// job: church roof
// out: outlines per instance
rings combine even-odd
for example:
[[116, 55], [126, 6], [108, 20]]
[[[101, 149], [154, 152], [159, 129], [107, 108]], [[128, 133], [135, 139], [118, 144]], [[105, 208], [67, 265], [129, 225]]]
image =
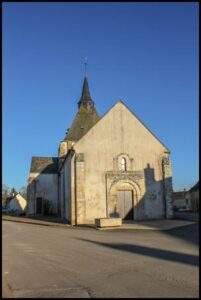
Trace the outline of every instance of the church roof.
[[77, 141], [89, 131], [89, 129], [93, 127], [97, 122], [100, 118], [97, 113], [94, 103], [90, 95], [89, 87], [87, 78], [85, 77], [84, 79], [81, 97], [79, 102], [78, 103], [78, 111], [66, 136], [64, 139], [65, 140]]
[[53, 174], [58, 172], [58, 158], [56, 157], [32, 157], [30, 173], [34, 173]]

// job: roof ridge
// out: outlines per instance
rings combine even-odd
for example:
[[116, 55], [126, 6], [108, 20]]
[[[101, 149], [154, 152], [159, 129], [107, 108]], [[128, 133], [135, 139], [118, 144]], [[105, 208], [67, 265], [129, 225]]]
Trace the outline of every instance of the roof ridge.
[[32, 157], [30, 171], [30, 173], [57, 173], [58, 171], [58, 157]]

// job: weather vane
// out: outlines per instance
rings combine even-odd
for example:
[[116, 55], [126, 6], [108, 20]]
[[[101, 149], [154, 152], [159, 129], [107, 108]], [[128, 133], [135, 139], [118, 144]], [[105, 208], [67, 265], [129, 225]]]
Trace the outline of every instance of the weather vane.
[[85, 78], [87, 75], [87, 57], [85, 57], [84, 60], [84, 66]]

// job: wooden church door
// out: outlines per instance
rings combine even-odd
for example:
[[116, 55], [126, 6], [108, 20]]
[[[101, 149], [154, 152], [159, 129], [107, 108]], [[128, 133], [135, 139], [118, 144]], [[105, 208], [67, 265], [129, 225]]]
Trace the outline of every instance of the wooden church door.
[[122, 219], [126, 219], [132, 220], [133, 218], [133, 206], [132, 191], [130, 190], [119, 190], [117, 196], [117, 211], [119, 215]]

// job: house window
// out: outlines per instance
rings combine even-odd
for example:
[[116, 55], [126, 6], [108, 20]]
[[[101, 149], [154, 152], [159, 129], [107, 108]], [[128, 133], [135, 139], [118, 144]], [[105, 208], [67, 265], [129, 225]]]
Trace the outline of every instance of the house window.
[[127, 167], [126, 166], [126, 158], [124, 157], [122, 157], [120, 163], [120, 170], [125, 171], [126, 171]]

